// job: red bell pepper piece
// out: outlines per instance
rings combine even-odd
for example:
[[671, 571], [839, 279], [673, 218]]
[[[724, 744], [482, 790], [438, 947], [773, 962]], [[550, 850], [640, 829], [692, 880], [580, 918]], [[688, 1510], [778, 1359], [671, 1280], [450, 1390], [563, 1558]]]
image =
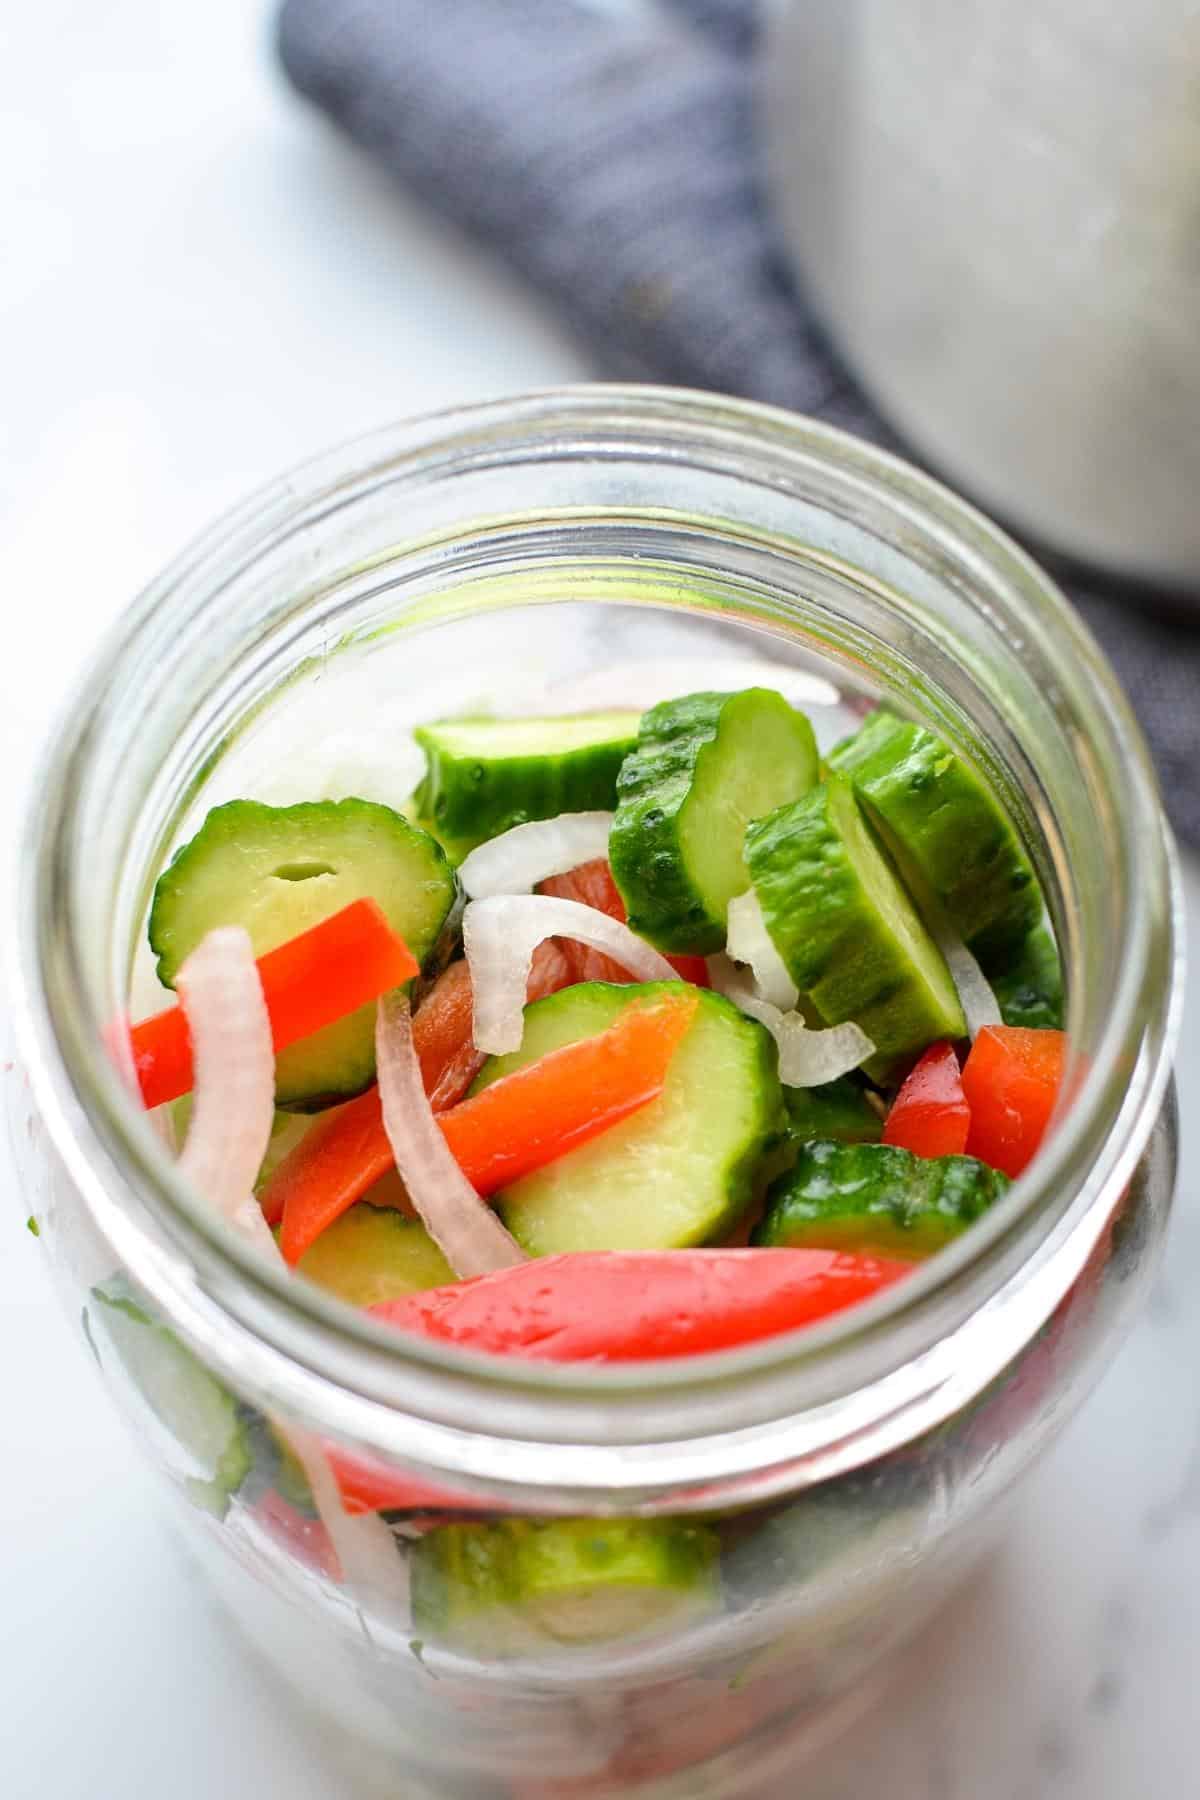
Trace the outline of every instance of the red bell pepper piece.
[[959, 1063], [952, 1045], [944, 1040], [927, 1048], [903, 1083], [889, 1111], [883, 1131], [883, 1143], [907, 1149], [924, 1158], [964, 1153], [972, 1117], [964, 1095]]
[[962, 1082], [972, 1121], [967, 1142], [968, 1153], [1016, 1178], [1025, 1169], [1041, 1142], [1056, 1101], [1066, 1059], [1066, 1037], [1062, 1031], [1001, 1026], [986, 1026], [979, 1031], [963, 1069]]
[[[613, 879], [608, 859], [600, 858], [584, 864], [565, 874], [547, 879], [540, 884], [538, 891], [543, 894], [569, 899], [592, 907], [623, 923], [627, 920], [626, 907]], [[563, 947], [572, 965], [574, 982], [596, 981], [631, 983], [636, 979], [616, 960], [585, 945], [563, 939]], [[707, 965], [703, 956], [671, 956], [667, 959], [685, 981], [703, 988], [710, 987]]]
[[581, 1252], [539, 1259], [450, 1286], [419, 1292], [371, 1307], [371, 1314], [395, 1327], [466, 1348], [544, 1360], [614, 1362], [695, 1354], [747, 1343], [817, 1321], [878, 1292], [909, 1272], [910, 1263], [824, 1250], [756, 1248], [643, 1252]]
[[[371, 899], [361, 899], [257, 959], [276, 1052], [308, 1036], [417, 975], [419, 966], [401, 937], [392, 930], [379, 906]], [[131, 1031], [133, 1057], [145, 1106], [153, 1108], [189, 1092], [193, 1081], [192, 1053], [185, 1012], [176, 1005], [138, 1023]]]

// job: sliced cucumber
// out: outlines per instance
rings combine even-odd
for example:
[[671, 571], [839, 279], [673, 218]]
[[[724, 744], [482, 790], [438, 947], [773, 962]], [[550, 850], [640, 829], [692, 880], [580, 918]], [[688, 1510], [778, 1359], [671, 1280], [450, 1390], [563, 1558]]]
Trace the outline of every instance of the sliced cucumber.
[[300, 1259], [297, 1271], [353, 1306], [366, 1307], [424, 1289], [452, 1283], [456, 1276], [421, 1223], [393, 1209], [363, 1202], [352, 1207], [322, 1233]]
[[867, 719], [858, 732], [830, 751], [828, 765], [850, 778], [881, 832], [919, 906], [933, 900], [991, 974], [994, 956], [1021, 939], [1041, 916], [1042, 900], [1035, 873], [1006, 813], [982, 777], [937, 735], [882, 708]]
[[131, 1382], [152, 1413], [194, 1465], [184, 1480], [194, 1502], [221, 1517], [250, 1470], [252, 1458], [244, 1411], [235, 1397], [166, 1326], [155, 1319], [120, 1274], [91, 1290], [98, 1309], [95, 1316]]
[[699, 1615], [718, 1605], [717, 1562], [720, 1541], [710, 1527], [672, 1519], [552, 1519], [450, 1524], [429, 1531], [411, 1547], [413, 1622], [424, 1635], [483, 1656], [530, 1653], [548, 1640], [579, 1645], [607, 1642], [679, 1624], [681, 1616]]
[[427, 757], [426, 775], [413, 798], [418, 813], [457, 856], [520, 823], [573, 811], [609, 810], [615, 805], [617, 772], [637, 738], [638, 714], [621, 712], [539, 719], [442, 721], [416, 729], [415, 735]]
[[800, 1144], [819, 1138], [848, 1143], [877, 1143], [882, 1136], [883, 1117], [871, 1104], [865, 1089], [849, 1077], [845, 1076], [812, 1088], [784, 1088], [784, 1099], [788, 1121], [788, 1136], [793, 1143]]
[[800, 1146], [795, 1167], [771, 1186], [763, 1218], [751, 1238], [756, 1245], [842, 1249], [916, 1259], [934, 1253], [983, 1214], [1009, 1186], [1007, 1176], [966, 1155], [923, 1158], [896, 1146], [818, 1141]]
[[[674, 1055], [663, 1094], [628, 1119], [514, 1185], [497, 1197], [500, 1214], [520, 1245], [533, 1256], [585, 1250], [626, 1250], [683, 1247], [713, 1241], [736, 1222], [752, 1198], [754, 1177], [762, 1154], [784, 1127], [774, 1044], [768, 1034], [717, 993], [699, 990], [695, 1019]], [[661, 995], [670, 984], [620, 985], [589, 983], [571, 987], [526, 1008], [522, 1049], [489, 1061], [476, 1081], [477, 1089], [561, 1046], [601, 1032], [627, 1007]]]
[[1011, 1026], [1062, 1029], [1064, 1017], [1063, 975], [1058, 951], [1048, 926], [1042, 922], [1022, 942], [1004, 955], [991, 975], [991, 983], [1005, 1023]]
[[[420, 962], [429, 957], [456, 896], [456, 880], [439, 844], [386, 805], [353, 798], [276, 808], [254, 801], [234, 800], [211, 811], [197, 835], [181, 848], [156, 885], [148, 928], [161, 982], [171, 987], [183, 960], [213, 927], [236, 924], [246, 927], [258, 956], [308, 929], [360, 897], [373, 898]], [[374, 1074], [374, 1005], [369, 1005], [283, 1051], [276, 1060], [277, 1099], [281, 1106], [304, 1108], [357, 1093], [369, 1084]]]
[[756, 688], [733, 694], [701, 693], [657, 705], [642, 717], [637, 747], [622, 766], [618, 783], [618, 806], [610, 838], [610, 862], [633, 929], [663, 951], [708, 954], [724, 947], [728, 902], [751, 885], [742, 852], [747, 822], [806, 792], [817, 778], [818, 758], [811, 723], [774, 691]]
[[872, 1080], [888, 1081], [933, 1040], [965, 1036], [966, 1024], [947, 965], [865, 822], [852, 785], [842, 777], [833, 776], [803, 798], [750, 825], [746, 835], [746, 854], [767, 927], [792, 979], [828, 1024], [854, 1019], [874, 1042], [876, 1054], [863, 1066]]

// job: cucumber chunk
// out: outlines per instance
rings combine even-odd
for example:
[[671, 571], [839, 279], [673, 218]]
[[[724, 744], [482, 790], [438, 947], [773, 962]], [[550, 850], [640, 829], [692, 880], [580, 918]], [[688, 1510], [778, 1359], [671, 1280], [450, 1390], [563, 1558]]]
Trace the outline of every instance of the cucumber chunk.
[[421, 1223], [395, 1210], [361, 1202], [353, 1206], [321, 1234], [300, 1259], [297, 1271], [353, 1306], [365, 1307], [397, 1298], [416, 1291], [452, 1283], [457, 1277]]
[[185, 1478], [186, 1489], [197, 1504], [221, 1518], [248, 1474], [252, 1460], [245, 1415], [236, 1398], [167, 1327], [154, 1318], [121, 1274], [91, 1289], [98, 1308], [95, 1316], [128, 1377], [153, 1415], [195, 1465]]
[[633, 929], [664, 952], [712, 954], [725, 945], [728, 902], [750, 886], [742, 846], [748, 822], [807, 792], [817, 778], [818, 757], [811, 723], [774, 691], [756, 688], [732, 694], [700, 693], [657, 705], [642, 717], [637, 747], [622, 766], [617, 786], [618, 805], [610, 837], [610, 863]]
[[1008, 952], [990, 979], [1005, 1024], [1018, 1027], [1062, 1029], [1064, 1017], [1063, 975], [1058, 951], [1049, 928], [1044, 923], [1038, 925], [1018, 946]]
[[751, 1239], [758, 1246], [826, 1248], [918, 1259], [936, 1252], [984, 1213], [1009, 1186], [1008, 1177], [971, 1157], [955, 1155], [924, 1159], [898, 1147], [880, 1144], [846, 1144], [828, 1140], [801, 1145], [794, 1169], [771, 1185], [763, 1217]]
[[1003, 808], [981, 776], [937, 735], [882, 708], [868, 717], [858, 732], [832, 749], [827, 763], [850, 779], [881, 832], [916, 902], [925, 909], [932, 898], [990, 975], [1004, 949], [1020, 941], [1041, 917], [1042, 899], [1035, 873]]
[[549, 1519], [447, 1524], [426, 1533], [412, 1546], [411, 1589], [414, 1624], [425, 1636], [483, 1656], [529, 1653], [550, 1642], [580, 1645], [608, 1642], [679, 1624], [681, 1617], [704, 1614], [718, 1604], [717, 1562], [720, 1542], [710, 1527], [672, 1519]]
[[[163, 985], [172, 986], [181, 963], [212, 928], [238, 923], [248, 930], [256, 955], [262, 955], [362, 897], [374, 898], [419, 962], [427, 960], [456, 896], [456, 880], [439, 844], [386, 805], [352, 798], [279, 807], [237, 799], [210, 811], [199, 832], [179, 850], [156, 884], [149, 922], [149, 937]], [[361, 1092], [374, 1077], [374, 1005], [366, 1006], [281, 1052], [275, 1061], [278, 1105], [302, 1109]]]
[[458, 860], [472, 848], [518, 824], [567, 812], [613, 809], [618, 770], [636, 740], [639, 714], [623, 712], [540, 719], [442, 721], [416, 729], [414, 735], [426, 754], [426, 774], [412, 799], [418, 814]]
[[827, 1024], [855, 1020], [873, 1041], [876, 1054], [863, 1066], [871, 1079], [886, 1083], [932, 1041], [964, 1037], [967, 1025], [946, 963], [865, 821], [852, 786], [843, 777], [833, 776], [806, 796], [751, 824], [746, 835], [746, 855], [768, 930], [792, 978]]
[[[504, 1191], [496, 1200], [502, 1219], [521, 1247], [534, 1257], [570, 1251], [661, 1249], [698, 1245], [718, 1239], [747, 1208], [760, 1158], [784, 1127], [774, 1043], [765, 1030], [716, 993], [698, 990], [695, 1019], [674, 1055], [663, 1093], [632, 1116]], [[603, 1031], [628, 1007], [662, 995], [671, 983], [624, 985], [586, 982], [527, 1006], [521, 1050], [489, 1061], [476, 1079], [476, 1090], [557, 1048]]]
[[847, 1075], [812, 1088], [784, 1088], [788, 1137], [794, 1144], [802, 1144], [818, 1138], [848, 1143], [875, 1143], [881, 1139], [884, 1119], [872, 1106], [865, 1090]]

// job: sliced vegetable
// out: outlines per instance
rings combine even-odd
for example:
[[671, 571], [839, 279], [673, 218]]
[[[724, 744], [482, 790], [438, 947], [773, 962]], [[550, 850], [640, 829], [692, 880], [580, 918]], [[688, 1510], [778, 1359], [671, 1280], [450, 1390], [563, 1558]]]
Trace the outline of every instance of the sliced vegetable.
[[849, 1143], [878, 1142], [883, 1132], [883, 1115], [875, 1109], [867, 1090], [845, 1076], [824, 1084], [805, 1088], [785, 1088], [784, 1097], [787, 1113], [789, 1139], [798, 1144], [819, 1138]]
[[445, 1524], [423, 1536], [412, 1548], [413, 1624], [428, 1638], [483, 1656], [528, 1653], [549, 1640], [579, 1644], [610, 1641], [681, 1624], [681, 1618], [706, 1613], [719, 1605], [717, 1574], [719, 1539], [711, 1527], [681, 1519], [531, 1519]]
[[675, 972], [665, 959], [622, 924], [590, 906], [546, 896], [504, 897], [470, 902], [463, 916], [463, 938], [474, 994], [474, 1041], [477, 1048], [498, 1056], [521, 1048], [525, 1002], [533, 953], [549, 937], [568, 937], [614, 957], [643, 983], [675, 978]]
[[[613, 879], [607, 857], [601, 857], [580, 865], [566, 874], [549, 878], [538, 885], [539, 894], [576, 901], [591, 906], [622, 923], [626, 922], [625, 904]], [[603, 953], [576, 941], [565, 940], [561, 947], [570, 961], [573, 981], [628, 982], [635, 979], [623, 965]], [[666, 959], [681, 979], [703, 987], [710, 986], [706, 961], [701, 956], [673, 955]]]
[[953, 1046], [945, 1041], [926, 1050], [904, 1081], [890, 1109], [883, 1132], [883, 1143], [900, 1147], [926, 1158], [960, 1154], [966, 1150], [972, 1117], [963, 1090], [960, 1068]]
[[752, 887], [730, 901], [728, 912], [727, 955], [735, 962], [748, 965], [761, 998], [785, 1013], [797, 1009], [799, 994], [767, 929], [757, 894]]
[[500, 720], [470, 719], [437, 722], [417, 729], [414, 735], [426, 754], [426, 773], [414, 799], [421, 816], [428, 818], [440, 838], [451, 840], [455, 853], [464, 853], [526, 821], [556, 818], [559, 814], [613, 809], [618, 769], [637, 738], [638, 714], [611, 712], [556, 718]]
[[777, 1044], [780, 1081], [787, 1087], [819, 1086], [860, 1067], [873, 1055], [875, 1046], [858, 1025], [849, 1021], [824, 1029], [812, 1029], [800, 1010], [783, 1012], [761, 996], [748, 971], [733, 964], [727, 956], [719, 955], [708, 960], [713, 987], [732, 1001], [745, 1015], [765, 1026]]
[[606, 855], [613, 813], [596, 811], [564, 814], [519, 825], [479, 846], [464, 859], [458, 874], [466, 896], [473, 899], [506, 894], [529, 894], [544, 880], [564, 875], [580, 865]]
[[969, 1036], [973, 1039], [984, 1026], [1001, 1022], [1000, 1008], [995, 994], [973, 954], [944, 920], [937, 920], [933, 934], [938, 947], [945, 959], [960, 1002]]
[[540, 1058], [603, 1032], [647, 1004], [686, 998], [695, 1008], [693, 1020], [672, 1058], [662, 1096], [591, 1143], [504, 1189], [496, 1205], [516, 1240], [534, 1257], [570, 1250], [666, 1249], [711, 1241], [734, 1224], [750, 1202], [760, 1157], [782, 1128], [781, 1096], [770, 1038], [720, 996], [674, 983], [637, 986], [586, 984], [571, 987], [528, 1008], [521, 1051], [488, 1063], [475, 1087], [477, 1093]]
[[1066, 1036], [1060, 1031], [1001, 1026], [987, 1027], [977, 1036], [962, 1072], [963, 1089], [972, 1115], [967, 1151], [1015, 1178], [1023, 1171], [1040, 1145], [1056, 1102], [1066, 1058]]
[[854, 1020], [874, 1043], [875, 1053], [864, 1066], [871, 1078], [886, 1083], [933, 1040], [965, 1036], [966, 1024], [946, 963], [864, 821], [852, 787], [843, 778], [832, 776], [807, 796], [751, 824], [746, 833], [746, 855], [768, 930], [794, 983], [829, 1024]]
[[748, 822], [805, 793], [817, 778], [818, 758], [811, 724], [775, 691], [753, 687], [736, 694], [700, 693], [660, 704], [642, 716], [636, 749], [622, 766], [617, 786], [618, 804], [608, 847], [613, 875], [626, 905], [631, 928], [664, 951], [704, 954], [723, 948], [729, 902], [751, 884], [743, 856], [743, 839]]
[[821, 1250], [732, 1249], [629, 1253], [607, 1252], [554, 1256], [476, 1280], [416, 1295], [371, 1309], [374, 1316], [395, 1327], [469, 1349], [546, 1360], [615, 1362], [704, 1353], [752, 1341], [816, 1322], [877, 1293], [909, 1272], [911, 1264]]
[[1007, 953], [1002, 966], [993, 971], [992, 984], [1005, 1025], [1039, 1029], [1060, 1029], [1064, 1024], [1062, 967], [1054, 938], [1047, 925], [1042, 922], [1017, 947]]
[[350, 1208], [318, 1237], [296, 1264], [298, 1272], [350, 1304], [363, 1308], [423, 1289], [441, 1286], [454, 1280], [453, 1270], [419, 1221], [396, 1210], [363, 1203]]
[[816, 1141], [801, 1146], [794, 1168], [771, 1186], [763, 1218], [751, 1239], [758, 1246], [818, 1247], [888, 1257], [921, 1258], [936, 1252], [977, 1218], [1008, 1188], [1006, 1177], [972, 1158], [958, 1155], [926, 1158], [886, 1144], [850, 1144]]
[[[269, 1016], [273, 1046], [276, 1052], [336, 1021], [417, 973], [417, 963], [373, 901], [360, 899], [256, 961]], [[192, 1046], [183, 1009], [173, 1006], [139, 1023], [131, 1029], [132, 1051], [145, 1106], [152, 1108], [178, 1099], [191, 1090], [193, 1079]]]
[[[694, 994], [675, 984], [648, 1002], [628, 1009], [607, 1029], [524, 1066], [437, 1118], [447, 1145], [475, 1193], [487, 1195], [574, 1150], [650, 1103], [662, 1092], [675, 1050], [691, 1026], [698, 1001]], [[286, 1259], [294, 1264], [339, 1216], [394, 1164], [376, 1092], [372, 1091], [318, 1121], [264, 1189], [261, 1203], [268, 1220], [283, 1219], [281, 1246]]]
[[829, 766], [848, 776], [869, 808], [918, 903], [932, 895], [956, 931], [988, 969], [1037, 922], [1043, 905], [1034, 871], [1003, 808], [984, 779], [942, 739], [924, 727], [882, 709], [870, 715], [858, 731], [829, 752]]
[[[436, 1113], [456, 1104], [465, 1094], [486, 1060], [486, 1053], [476, 1050], [473, 1040], [473, 994], [467, 962], [457, 960], [444, 971], [417, 1010], [413, 1022], [413, 1034], [425, 1088]], [[579, 978], [573, 971], [567, 947], [552, 940], [539, 945], [533, 955], [526, 995], [528, 1002], [544, 997]]]

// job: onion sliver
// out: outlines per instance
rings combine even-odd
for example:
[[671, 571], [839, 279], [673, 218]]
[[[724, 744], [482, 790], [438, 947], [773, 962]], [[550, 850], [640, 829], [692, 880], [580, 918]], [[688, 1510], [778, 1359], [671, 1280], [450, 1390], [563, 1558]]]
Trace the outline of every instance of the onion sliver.
[[783, 1011], [759, 995], [750, 976], [724, 956], [710, 957], [708, 966], [713, 987], [732, 1001], [743, 1013], [761, 1023], [773, 1036], [778, 1047], [780, 1081], [787, 1087], [810, 1087], [822, 1085], [856, 1068], [874, 1052], [874, 1044], [859, 1026], [850, 1021], [823, 1029], [810, 1029], [799, 1011]]
[[751, 887], [746, 892], [730, 901], [727, 913], [727, 952], [733, 960], [750, 966], [759, 994], [766, 1001], [786, 1012], [796, 1009], [799, 994], [768, 931], [757, 894]]
[[209, 933], [179, 969], [177, 984], [192, 1043], [195, 1070], [191, 1119], [178, 1165], [182, 1173], [229, 1222], [250, 1196], [270, 1138], [274, 1115], [275, 1071], [270, 1022], [248, 932], [240, 927], [223, 927]]
[[563, 874], [585, 863], [607, 855], [612, 813], [591, 811], [561, 814], [551, 819], [531, 821], [514, 827], [471, 851], [459, 868], [459, 878], [469, 899], [494, 896], [528, 894], [543, 880]]
[[485, 1054], [504, 1054], [519, 1048], [523, 1039], [524, 1011], [533, 953], [547, 937], [569, 937], [611, 957], [639, 981], [680, 980], [672, 965], [621, 922], [592, 907], [562, 897], [532, 896], [497, 896], [470, 902], [463, 916], [463, 940], [471, 975], [474, 1007], [474, 1044]]
[[969, 1037], [973, 1040], [983, 1027], [1003, 1023], [999, 1004], [977, 961], [966, 945], [948, 925], [940, 924], [934, 935], [951, 975], [965, 1018]]
[[470, 1184], [450, 1150], [425, 1093], [419, 1062], [414, 1048], [408, 999], [398, 990], [378, 1001], [376, 1036], [377, 1075], [384, 1124], [400, 1176], [428, 1232], [461, 1279], [509, 1268], [526, 1260], [523, 1252]]

